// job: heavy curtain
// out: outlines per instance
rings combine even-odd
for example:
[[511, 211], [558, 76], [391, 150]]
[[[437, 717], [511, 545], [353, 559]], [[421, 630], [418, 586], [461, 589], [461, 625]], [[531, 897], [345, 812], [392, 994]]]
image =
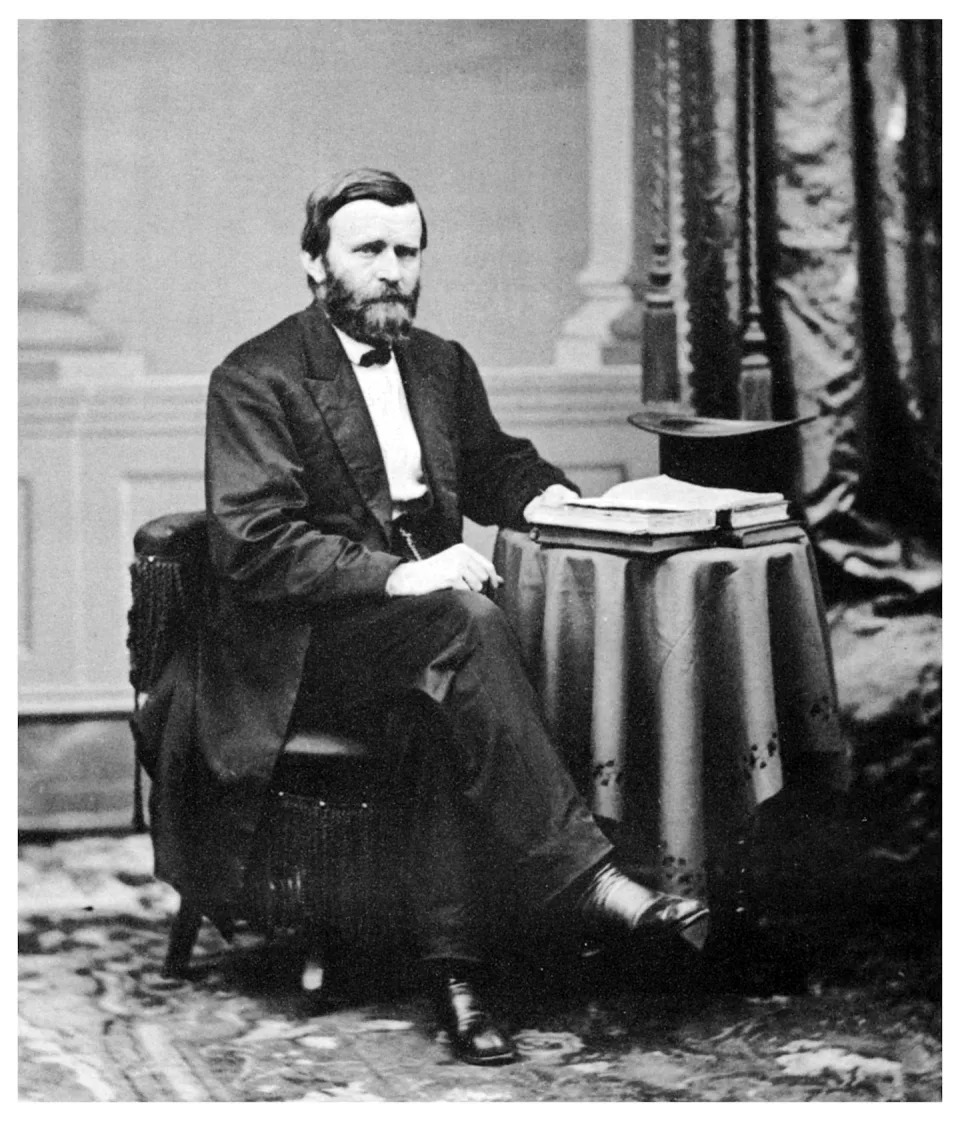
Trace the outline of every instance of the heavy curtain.
[[824, 587], [830, 598], [877, 594], [928, 600], [939, 595], [941, 524], [941, 31], [940, 21], [752, 21], [758, 86], [749, 126], [756, 131], [755, 228], [747, 231], [737, 219], [746, 183], [737, 145], [739, 39], [734, 21], [679, 21], [680, 127], [683, 193], [678, 220], [688, 312], [683, 341], [690, 367], [690, 403], [700, 415], [737, 416], [737, 335], [741, 322], [746, 238], [755, 237], [754, 264], [773, 380], [773, 416], [816, 416], [800, 429], [802, 492], [819, 556]]

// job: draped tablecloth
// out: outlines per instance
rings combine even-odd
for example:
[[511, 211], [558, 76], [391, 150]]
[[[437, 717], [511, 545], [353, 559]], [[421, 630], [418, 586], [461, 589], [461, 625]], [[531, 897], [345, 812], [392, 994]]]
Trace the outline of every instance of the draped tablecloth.
[[843, 785], [849, 748], [840, 726], [828, 635], [809, 542], [790, 542], [742, 549], [721, 547], [652, 556], [629, 556], [597, 551], [540, 546], [523, 533], [502, 531], [496, 542], [494, 562], [504, 581], [496, 596], [517, 634], [527, 666], [543, 702], [547, 724], [570, 770], [598, 816], [619, 821], [647, 839], [663, 888], [686, 894], [705, 892], [708, 856], [715, 858], [758, 805], [782, 789], [785, 780]]

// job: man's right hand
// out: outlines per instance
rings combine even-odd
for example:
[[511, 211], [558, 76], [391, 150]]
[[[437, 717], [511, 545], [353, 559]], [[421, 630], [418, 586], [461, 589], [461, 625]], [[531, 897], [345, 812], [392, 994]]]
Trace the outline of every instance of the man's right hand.
[[464, 590], [482, 591], [488, 581], [495, 588], [503, 582], [491, 562], [465, 544], [459, 543], [425, 560], [404, 563], [396, 567], [387, 579], [385, 590], [388, 597], [422, 595], [435, 591], [450, 588]]

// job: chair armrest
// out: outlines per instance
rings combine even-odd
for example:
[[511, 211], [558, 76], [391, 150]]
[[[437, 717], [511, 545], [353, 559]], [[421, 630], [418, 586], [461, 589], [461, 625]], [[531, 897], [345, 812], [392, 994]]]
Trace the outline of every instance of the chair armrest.
[[135, 559], [130, 569], [132, 598], [128, 619], [128, 646], [130, 661], [130, 680], [137, 694], [150, 692], [176, 647], [196, 639], [203, 615], [207, 552], [206, 516], [204, 512], [171, 513], [144, 523], [134, 536]]
[[160, 557], [179, 560], [196, 560], [206, 548], [207, 528], [206, 514], [203, 510], [168, 514], [151, 520], [141, 525], [134, 535], [134, 550], [138, 557]]

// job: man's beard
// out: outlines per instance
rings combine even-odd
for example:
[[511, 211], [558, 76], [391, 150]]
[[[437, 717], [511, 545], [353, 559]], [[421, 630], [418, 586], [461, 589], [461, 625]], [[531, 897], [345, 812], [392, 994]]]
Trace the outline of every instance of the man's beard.
[[327, 279], [317, 295], [334, 325], [346, 334], [359, 341], [373, 345], [384, 343], [391, 345], [408, 337], [416, 314], [420, 289], [419, 280], [408, 296], [393, 287], [377, 297], [360, 298], [355, 290], [327, 268]]

